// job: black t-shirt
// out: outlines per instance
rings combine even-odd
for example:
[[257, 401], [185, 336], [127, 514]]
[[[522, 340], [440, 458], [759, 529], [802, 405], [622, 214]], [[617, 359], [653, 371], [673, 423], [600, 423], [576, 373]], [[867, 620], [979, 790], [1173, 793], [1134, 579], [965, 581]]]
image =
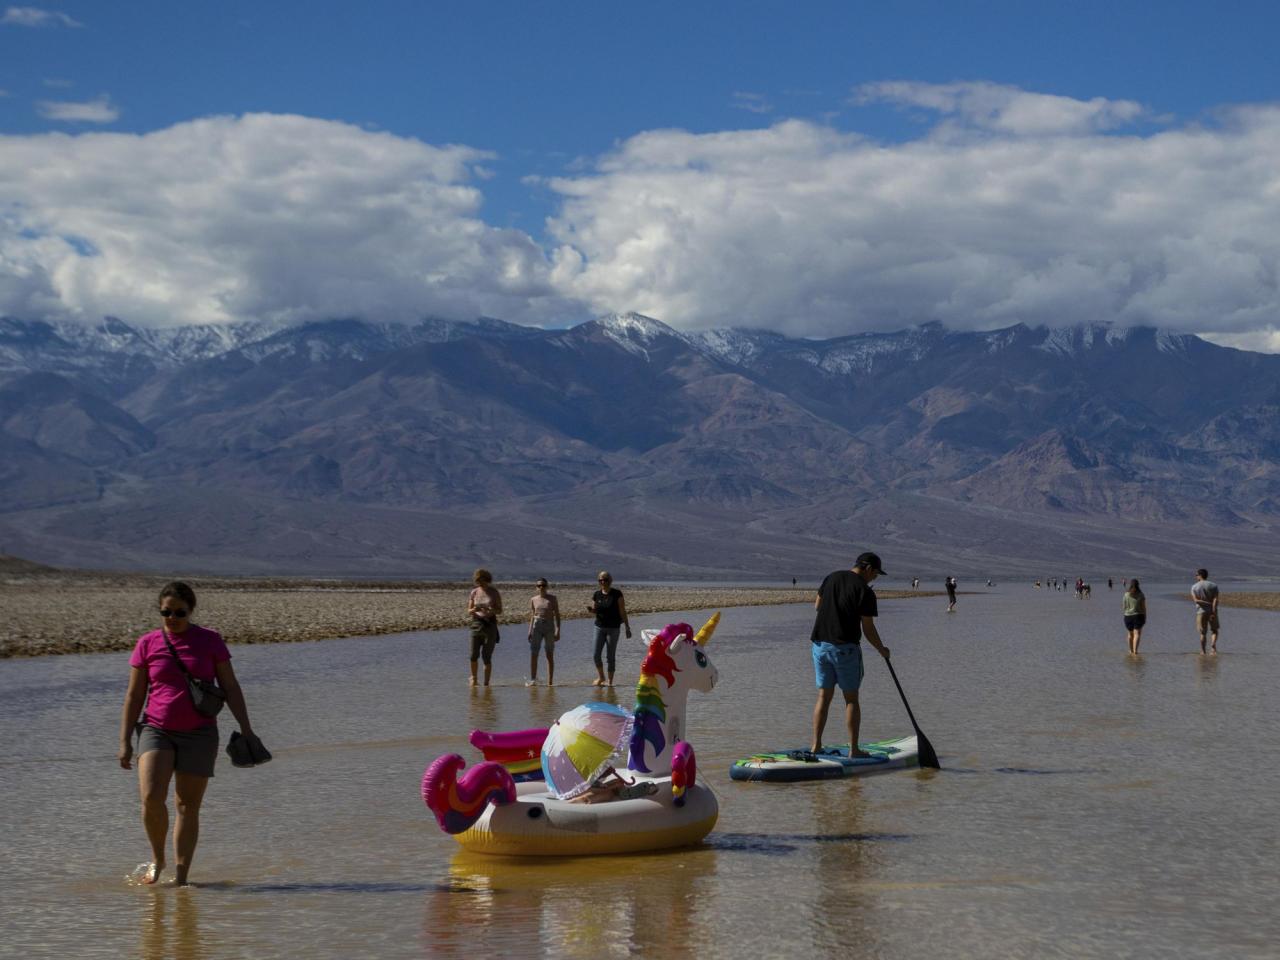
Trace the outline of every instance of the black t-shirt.
[[849, 570], [841, 570], [832, 573], [825, 578], [819, 590], [819, 601], [811, 637], [813, 643], [826, 642], [837, 644], [858, 643], [861, 637], [861, 617], [866, 616], [876, 617], [878, 613], [876, 596], [870, 585], [859, 575]]
[[592, 598], [596, 609], [595, 625], [604, 628], [619, 628], [622, 624], [622, 619], [619, 603], [623, 596], [622, 592], [616, 588], [611, 587], [606, 591], [596, 591]]

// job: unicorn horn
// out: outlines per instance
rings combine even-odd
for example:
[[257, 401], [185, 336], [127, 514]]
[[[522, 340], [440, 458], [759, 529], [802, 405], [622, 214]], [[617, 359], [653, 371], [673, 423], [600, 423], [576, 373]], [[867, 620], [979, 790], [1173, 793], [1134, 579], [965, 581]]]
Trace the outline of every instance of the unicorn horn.
[[699, 630], [694, 638], [695, 643], [701, 646], [705, 646], [711, 638], [719, 622], [721, 614], [718, 610]]

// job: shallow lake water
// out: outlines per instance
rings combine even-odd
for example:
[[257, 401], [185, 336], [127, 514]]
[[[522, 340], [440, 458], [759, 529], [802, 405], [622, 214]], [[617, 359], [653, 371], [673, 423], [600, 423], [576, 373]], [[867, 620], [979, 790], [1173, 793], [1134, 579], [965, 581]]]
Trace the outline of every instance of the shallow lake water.
[[[192, 888], [130, 886], [125, 877], [146, 855], [134, 774], [117, 768], [114, 749], [127, 653], [0, 662], [0, 782], [2, 955], [15, 957], [272, 958], [547, 956], [1066, 957], [1275, 957], [1280, 937], [1280, 742], [1274, 692], [1280, 682], [1280, 614], [1224, 608], [1219, 656], [1199, 657], [1185, 585], [1152, 586], [1142, 656], [1127, 657], [1117, 589], [1077, 601], [1071, 594], [1003, 584], [961, 597], [955, 614], [938, 598], [882, 602], [880, 627], [918, 721], [940, 755], [943, 771], [900, 771], [863, 779], [780, 785], [730, 782], [728, 763], [755, 750], [806, 745], [813, 694], [807, 639], [812, 613], [806, 605], [728, 609], [708, 651], [721, 673], [714, 692], [690, 695], [688, 719], [700, 776], [720, 796], [720, 823], [701, 847], [656, 855], [541, 862], [463, 855], [422, 804], [418, 787], [425, 764], [445, 751], [479, 759], [465, 738], [469, 730], [542, 727], [576, 704], [594, 699], [588, 623], [568, 621], [558, 650], [558, 687], [524, 687], [528, 650], [519, 627], [504, 628], [491, 689], [467, 687], [465, 634], [451, 631], [232, 649], [256, 726], [277, 759], [259, 769], [235, 770], [223, 756], [206, 798]], [[882, 661], [867, 647], [863, 740], [909, 734], [910, 724]], [[616, 701], [629, 705], [643, 648], [622, 642]], [[637, 619], [636, 627], [705, 619], [696, 612]], [[828, 741], [841, 728], [833, 706]]]

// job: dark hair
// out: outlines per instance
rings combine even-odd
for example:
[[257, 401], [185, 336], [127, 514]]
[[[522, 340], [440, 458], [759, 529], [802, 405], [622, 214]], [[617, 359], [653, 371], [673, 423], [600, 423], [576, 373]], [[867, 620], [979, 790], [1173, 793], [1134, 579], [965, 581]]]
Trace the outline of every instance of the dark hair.
[[160, 591], [158, 600], [161, 607], [166, 597], [173, 597], [185, 602], [190, 609], [194, 609], [196, 605], [196, 598], [194, 590], [186, 583], [181, 581], [173, 581], [166, 584]]
[[1129, 590], [1141, 594], [1141, 592], [1139, 584], [1139, 580], [1135, 579], [1131, 579], [1129, 583]]
[[1201, 568], [1196, 571], [1197, 575], [1202, 578], [1207, 579], [1209, 575], [1208, 570], [1204, 568]]
[[484, 568], [477, 568], [473, 574], [473, 583], [479, 585], [483, 583], [492, 583], [493, 579], [491, 572]]

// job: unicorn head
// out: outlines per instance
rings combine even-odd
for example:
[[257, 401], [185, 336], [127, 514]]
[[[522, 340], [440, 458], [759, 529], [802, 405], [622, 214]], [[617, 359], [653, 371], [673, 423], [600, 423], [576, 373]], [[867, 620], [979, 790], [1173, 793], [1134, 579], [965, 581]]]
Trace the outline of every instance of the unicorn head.
[[686, 623], [671, 624], [660, 631], [645, 631], [644, 635], [649, 644], [638, 682], [633, 732], [630, 744], [628, 768], [657, 776], [671, 773], [671, 756], [675, 745], [684, 740], [684, 716], [688, 691], [710, 692], [718, 678], [718, 672], [705, 653], [705, 648], [720, 618], [717, 612], [696, 635], [692, 627]]

